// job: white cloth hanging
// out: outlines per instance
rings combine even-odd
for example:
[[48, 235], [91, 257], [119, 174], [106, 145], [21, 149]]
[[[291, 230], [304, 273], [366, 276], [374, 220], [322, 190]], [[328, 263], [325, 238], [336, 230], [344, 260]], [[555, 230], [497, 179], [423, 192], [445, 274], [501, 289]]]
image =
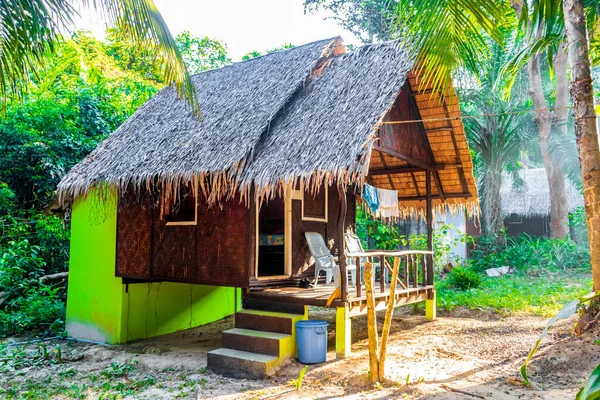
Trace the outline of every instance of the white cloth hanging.
[[376, 216], [380, 218], [399, 218], [398, 199], [398, 192], [395, 190], [389, 190], [377, 188], [379, 200], [379, 208], [377, 212]]

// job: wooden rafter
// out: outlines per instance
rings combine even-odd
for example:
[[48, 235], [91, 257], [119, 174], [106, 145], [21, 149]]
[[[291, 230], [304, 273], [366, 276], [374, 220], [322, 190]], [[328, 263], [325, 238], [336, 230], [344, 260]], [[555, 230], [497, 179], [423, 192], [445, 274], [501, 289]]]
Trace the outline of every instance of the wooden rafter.
[[[422, 137], [425, 140], [427, 153], [429, 154], [431, 160], [435, 165], [435, 157], [430, 143], [423, 124], [422, 122], [417, 124]], [[433, 175], [435, 184], [440, 197], [442, 201], [445, 201], [444, 190], [437, 170], [433, 170]], [[422, 119], [417, 103], [416, 105], [415, 94], [410, 87], [410, 95], [409, 97], [413, 107], [417, 114], [418, 119]], [[429, 173], [427, 173], [427, 178], [430, 179]], [[460, 162], [460, 159], [454, 160]]]
[[430, 170], [434, 168], [434, 166], [430, 164], [422, 162], [406, 156], [402, 154], [389, 149], [383, 148], [379, 146], [373, 146], [373, 150], [378, 151], [381, 153], [384, 153], [396, 158], [400, 159], [414, 166], [420, 167], [424, 169]]

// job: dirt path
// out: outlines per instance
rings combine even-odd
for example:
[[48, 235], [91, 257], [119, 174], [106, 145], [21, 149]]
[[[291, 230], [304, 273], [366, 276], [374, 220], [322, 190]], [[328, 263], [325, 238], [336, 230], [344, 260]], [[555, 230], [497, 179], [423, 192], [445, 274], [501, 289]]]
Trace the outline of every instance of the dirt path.
[[[229, 318], [207, 326], [126, 345], [109, 347], [76, 343], [61, 346], [66, 360], [80, 360], [61, 363], [41, 362], [12, 371], [5, 366], [0, 376], [0, 397], [22, 394], [28, 390], [41, 396], [45, 393], [66, 393], [55, 398], [83, 397], [96, 398], [103, 392], [121, 393], [125, 398], [219, 398], [224, 399], [311, 398], [332, 399], [342, 397], [376, 399], [408, 398], [423, 399], [477, 399], [473, 396], [448, 391], [443, 385], [490, 399], [572, 399], [581, 384], [600, 360], [600, 349], [591, 338], [571, 337], [572, 320], [562, 323], [544, 342], [544, 346], [530, 367], [530, 375], [537, 389], [524, 388], [520, 384], [518, 370], [521, 362], [545, 324], [546, 319], [535, 317], [514, 317], [502, 318], [494, 314], [472, 312], [443, 317], [429, 324], [421, 315], [397, 315], [392, 327], [386, 372], [390, 380], [379, 389], [371, 388], [367, 381], [368, 355], [366, 340], [366, 319], [353, 318], [353, 355], [345, 360], [335, 360], [333, 329], [335, 314], [330, 311], [312, 311], [311, 317], [330, 321], [330, 346], [327, 363], [309, 367], [300, 392], [294, 391], [294, 382], [303, 366], [293, 361], [286, 362], [271, 379], [260, 381], [239, 380], [221, 377], [206, 370], [206, 352], [220, 346], [219, 332], [232, 326], [233, 319]], [[20, 353], [36, 354], [36, 346], [29, 346]], [[48, 348], [53, 348], [54, 343], [47, 343]]]

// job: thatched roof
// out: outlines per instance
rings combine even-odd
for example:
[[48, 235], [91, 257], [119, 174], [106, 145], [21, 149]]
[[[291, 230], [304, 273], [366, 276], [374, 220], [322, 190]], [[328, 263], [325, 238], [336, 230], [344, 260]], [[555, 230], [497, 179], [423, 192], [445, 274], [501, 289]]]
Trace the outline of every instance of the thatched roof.
[[368, 168], [372, 142], [383, 117], [393, 103], [413, 64], [407, 55], [394, 41], [382, 44], [362, 47], [356, 51], [330, 60], [323, 73], [317, 73], [286, 110], [282, 117], [275, 122], [259, 147], [255, 160], [243, 175], [243, 183], [246, 187], [252, 183], [259, 187], [270, 188], [282, 180], [289, 182], [310, 178], [317, 174], [317, 179], [312, 179], [311, 183], [319, 183], [323, 179], [341, 179], [347, 182], [354, 182], [365, 176]]
[[[251, 155], [261, 134], [266, 131], [274, 118], [297, 91], [301, 89], [319, 61], [333, 54], [336, 46], [341, 44], [341, 38], [333, 38], [312, 43], [195, 75], [192, 80], [197, 89], [203, 121], [199, 120], [186, 102], [179, 98], [173, 87], [161, 90], [81, 162], [71, 169], [58, 186], [59, 196], [63, 201], [86, 193], [93, 186], [103, 184], [124, 189], [132, 184], [138, 187], [154, 182], [157, 177], [164, 182], [199, 179], [208, 174], [221, 174], [227, 172], [233, 176]], [[226, 180], [215, 179], [214, 186], [225, 185]]]
[[[550, 199], [549, 186], [545, 169], [541, 168], [534, 169], [523, 169], [518, 172], [523, 182], [522, 184], [517, 186], [513, 185], [513, 178], [507, 174], [503, 174], [501, 189], [502, 212], [506, 216], [517, 214], [525, 217], [540, 216], [546, 216], [550, 214]], [[570, 213], [577, 208], [583, 206], [583, 196], [577, 188], [568, 180], [566, 180], [567, 208]]]
[[[177, 99], [175, 91], [169, 88], [159, 92], [83, 161], [72, 169], [59, 185], [59, 197], [66, 203], [99, 185], [113, 187], [121, 191], [158, 184], [173, 189], [183, 181], [191, 181], [214, 199], [240, 191], [249, 195], [251, 187], [260, 199], [293, 182], [313, 185], [336, 180], [344, 184], [362, 184], [373, 164], [378, 131], [406, 81], [412, 86], [419, 109], [434, 116], [439, 109], [452, 119], [443, 123], [423, 122], [431, 141], [432, 161], [437, 164], [449, 162], [454, 166], [449, 170], [439, 169], [435, 172], [450, 197], [435, 191], [434, 203], [477, 208], [478, 200], [472, 172], [472, 166], [455, 94], [451, 86], [444, 89], [446, 97], [417, 82], [419, 73], [410, 72], [414, 63], [395, 41], [366, 47], [344, 55], [340, 37], [309, 44], [194, 76], [204, 120], [200, 123], [183, 100]], [[399, 204], [406, 212], [423, 211], [424, 174], [415, 173], [372, 177], [383, 180], [379, 187], [397, 189], [403, 198], [402, 185], [415, 184], [413, 199]], [[404, 162], [394, 157], [389, 162]]]

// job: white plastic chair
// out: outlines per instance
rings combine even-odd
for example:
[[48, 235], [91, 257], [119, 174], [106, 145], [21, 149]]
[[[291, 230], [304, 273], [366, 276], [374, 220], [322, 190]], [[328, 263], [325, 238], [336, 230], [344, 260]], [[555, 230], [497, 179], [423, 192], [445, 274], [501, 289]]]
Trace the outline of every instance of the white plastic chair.
[[[331, 284], [332, 276], [336, 287], [339, 287], [340, 283], [339, 281], [340, 269], [334, 258], [327, 247], [323, 238], [322, 235], [316, 232], [305, 232], [305, 235], [311, 254], [315, 260], [315, 288], [317, 284], [319, 275], [321, 271], [326, 271], [326, 285]], [[356, 266], [348, 264], [346, 270], [350, 272], [352, 284], [356, 286]]]
[[[346, 232], [345, 237], [345, 243], [348, 254], [366, 253], [363, 247], [359, 237], [355, 234], [351, 232]], [[367, 260], [367, 257], [360, 257], [360, 261], [361, 265], [359, 266], [360, 270], [360, 275], [364, 281], [363, 271], [362, 267]], [[357, 269], [355, 257], [348, 257], [348, 264], [352, 264]], [[373, 262], [373, 267], [378, 268], [380, 264], [377, 258]], [[386, 280], [389, 281], [389, 278], [386, 273]]]

